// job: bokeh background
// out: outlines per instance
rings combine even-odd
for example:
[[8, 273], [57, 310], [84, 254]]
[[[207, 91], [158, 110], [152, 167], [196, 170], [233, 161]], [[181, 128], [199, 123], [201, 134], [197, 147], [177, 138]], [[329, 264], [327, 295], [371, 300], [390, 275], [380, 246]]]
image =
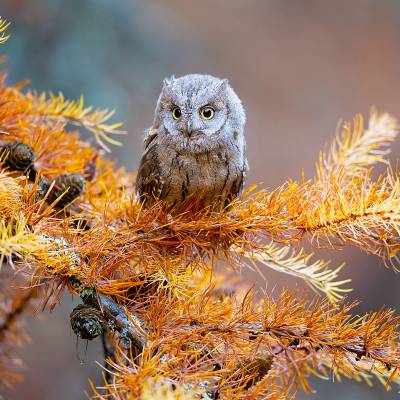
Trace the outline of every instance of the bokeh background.
[[[6, 54], [10, 84], [28, 78], [35, 89], [64, 93], [68, 97], [76, 98], [83, 93], [88, 104], [117, 109], [117, 118], [124, 122], [129, 134], [124, 140], [124, 147], [114, 149], [112, 156], [129, 169], [137, 169], [142, 149], [142, 132], [151, 124], [155, 103], [164, 77], [173, 74], [177, 76], [191, 72], [208, 73], [229, 79], [246, 106], [248, 121], [247, 126], [248, 156], [251, 168], [248, 181], [274, 187], [289, 177], [298, 178], [303, 167], [307, 176], [312, 176], [319, 152], [333, 136], [339, 119], [350, 119], [357, 112], [368, 114], [372, 105], [400, 116], [400, 2], [396, 0], [287, 0], [206, 0], [198, 1], [176, 0], [0, 0], [0, 15], [11, 21], [12, 39], [0, 50]], [[5, 394], [5, 399], [56, 400], [83, 399], [89, 376], [98, 385], [101, 381], [100, 369], [94, 362], [101, 357], [99, 343], [77, 343], [70, 329], [68, 315], [73, 307], [71, 297], [66, 297], [61, 306], [43, 319], [29, 321], [32, 343], [21, 352], [28, 367], [24, 382]], [[379, 260], [357, 251], [347, 250], [339, 254], [332, 252], [328, 254], [335, 262], [348, 261], [342, 277], [352, 278], [353, 291], [348, 298], [362, 300], [357, 313], [379, 308], [383, 305], [399, 308], [399, 277], [386, 269]], [[340, 384], [315, 380], [314, 386], [318, 393], [298, 396], [302, 399], [395, 399], [398, 395], [393, 391], [388, 393], [378, 384], [373, 388], [345, 380]], [[266, 281], [244, 270], [244, 279], [268, 288], [302, 284], [285, 276], [265, 270]], [[393, 147], [392, 159], [399, 157], [400, 139]]]

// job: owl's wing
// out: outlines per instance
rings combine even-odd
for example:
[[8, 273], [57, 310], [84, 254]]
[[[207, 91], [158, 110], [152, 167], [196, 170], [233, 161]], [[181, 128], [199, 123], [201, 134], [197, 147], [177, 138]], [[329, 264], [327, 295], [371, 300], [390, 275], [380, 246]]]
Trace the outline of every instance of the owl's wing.
[[160, 178], [161, 174], [159, 162], [157, 154], [157, 143], [152, 141], [151, 145], [149, 144], [144, 153], [141, 160], [136, 180], [136, 189], [141, 201], [144, 201], [152, 203], [157, 198], [159, 198], [162, 190], [162, 183]]
[[152, 142], [157, 136], [158, 130], [153, 128], [148, 128], [150, 129], [146, 130], [144, 140], [144, 148], [147, 149]]
[[241, 170], [237, 177], [233, 182], [229, 192], [228, 194], [227, 201], [230, 202], [241, 195], [243, 190], [246, 178], [246, 173], [248, 170], [248, 166], [247, 161], [246, 159]]

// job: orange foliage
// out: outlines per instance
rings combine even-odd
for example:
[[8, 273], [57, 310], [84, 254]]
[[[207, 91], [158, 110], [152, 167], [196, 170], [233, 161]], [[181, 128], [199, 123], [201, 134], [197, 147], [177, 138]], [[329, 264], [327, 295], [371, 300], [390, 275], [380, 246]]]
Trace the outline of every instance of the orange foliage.
[[[330, 269], [329, 261], [311, 259], [312, 255], [299, 248], [299, 242], [307, 238], [314, 247], [328, 246], [338, 249], [345, 245], [355, 246], [380, 257], [395, 268], [400, 246], [400, 184], [398, 172], [390, 168], [386, 174], [373, 181], [371, 167], [376, 162], [384, 162], [388, 144], [397, 135], [398, 124], [390, 115], [373, 112], [367, 128], [359, 115], [352, 124], [346, 124], [328, 154], [321, 154], [315, 178], [298, 182], [290, 180], [274, 190], [251, 188], [224, 211], [198, 210], [194, 200], [167, 212], [161, 203], [146, 209], [137, 201], [133, 184], [135, 174], [115, 167], [96, 146], [80, 139], [79, 132], [68, 128], [78, 126], [90, 130], [103, 147], [116, 141], [111, 136], [119, 133], [120, 124], [108, 124], [109, 112], [84, 107], [82, 100], [71, 102], [60, 96], [48, 96], [22, 91], [22, 84], [7, 88], [4, 76], [0, 83], [0, 130], [3, 143], [22, 142], [33, 148], [35, 156], [33, 168], [39, 174], [34, 179], [23, 171], [13, 171], [7, 163], [7, 154], [3, 154], [0, 175], [0, 252], [14, 268], [31, 274], [33, 284], [53, 283], [53, 304], [57, 303], [62, 289], [66, 287], [103, 312], [107, 331], [118, 330], [121, 341], [129, 330], [132, 347], [128, 350], [117, 345], [115, 355], [108, 360], [112, 375], [103, 388], [93, 388], [93, 397], [101, 399], [152, 399], [152, 391], [167, 399], [218, 398], [237, 399], [285, 399], [301, 388], [309, 390], [308, 377], [312, 374], [326, 376], [330, 373], [369, 381], [374, 375], [386, 383], [399, 382], [400, 352], [398, 319], [391, 310], [353, 318], [350, 306], [338, 301], [347, 290], [338, 278], [341, 267]], [[314, 289], [326, 294], [327, 298], [308, 302], [303, 295], [285, 290], [275, 298], [272, 294], [257, 294], [226, 282], [226, 275], [214, 273], [214, 266], [221, 260], [227, 260], [234, 270], [256, 262], [303, 279]], [[45, 180], [52, 191], [57, 177], [66, 173], [80, 174], [86, 179], [84, 193], [63, 208], [46, 193], [39, 195], [41, 183]], [[4, 375], [2, 350], [9, 343], [3, 340], [0, 320], [0, 384], [8, 383], [14, 375]]]

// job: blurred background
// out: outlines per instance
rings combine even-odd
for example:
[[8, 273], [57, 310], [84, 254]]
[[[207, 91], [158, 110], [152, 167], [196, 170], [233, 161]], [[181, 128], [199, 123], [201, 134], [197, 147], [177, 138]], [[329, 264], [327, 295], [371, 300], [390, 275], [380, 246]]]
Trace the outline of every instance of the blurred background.
[[[247, 182], [273, 187], [290, 177], [299, 178], [303, 167], [307, 177], [312, 177], [319, 152], [333, 136], [339, 120], [352, 118], [359, 111], [367, 115], [372, 105], [400, 117], [400, 2], [396, 0], [339, 0], [333, 1], [293, 0], [206, 0], [191, 2], [183, 0], [156, 1], [120, 0], [0, 0], [0, 15], [12, 22], [10, 30], [12, 37], [1, 49], [7, 56], [8, 82], [13, 83], [28, 78], [32, 88], [62, 93], [74, 99], [83, 93], [88, 105], [117, 109], [117, 120], [123, 120], [130, 135], [124, 139], [124, 146], [114, 150], [112, 156], [129, 169], [137, 169], [142, 149], [142, 132], [150, 125], [163, 78], [172, 74], [178, 76], [191, 72], [207, 73], [228, 78], [245, 104], [248, 119], [247, 128], [248, 156], [251, 169]], [[99, 343], [77, 343], [70, 329], [68, 316], [73, 307], [71, 297], [66, 297], [61, 306], [44, 318], [29, 321], [32, 344], [21, 353], [28, 367], [24, 382], [5, 394], [6, 400], [61, 400], [82, 399], [90, 378], [97, 384], [101, 383], [100, 369], [94, 362], [101, 359]], [[346, 250], [338, 254], [332, 251], [329, 255], [338, 265], [343, 259], [348, 262], [342, 276], [352, 278], [353, 291], [348, 298], [362, 301], [356, 312], [379, 309], [383, 305], [399, 308], [399, 277], [386, 269], [379, 260], [357, 251]], [[331, 381], [314, 380], [315, 394], [300, 395], [299, 399], [395, 399], [399, 394], [385, 391], [377, 382], [374, 388], [348, 381], [333, 385]], [[244, 279], [269, 288], [302, 284], [278, 273], [265, 271], [267, 283], [256, 275], [244, 271]], [[393, 146], [392, 159], [399, 158], [400, 140]]]

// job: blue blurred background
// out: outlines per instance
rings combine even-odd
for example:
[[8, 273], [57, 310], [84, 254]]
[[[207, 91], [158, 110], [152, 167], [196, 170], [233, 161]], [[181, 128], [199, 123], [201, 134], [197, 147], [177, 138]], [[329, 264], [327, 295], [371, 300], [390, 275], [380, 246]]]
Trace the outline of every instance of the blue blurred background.
[[[250, 166], [249, 182], [274, 187], [290, 176], [298, 179], [303, 167], [307, 176], [312, 176], [319, 152], [333, 136], [339, 118], [349, 119], [357, 112], [368, 113], [372, 105], [400, 117], [400, 2], [396, 0], [338, 0], [334, 2], [311, 0], [252, 0], [152, 1], [126, 0], [0, 0], [0, 15], [11, 21], [12, 39], [0, 49], [6, 54], [10, 83], [29, 78], [34, 89], [65, 93], [66, 97], [76, 98], [83, 93], [87, 103], [100, 107], [115, 108], [129, 133], [123, 147], [114, 149], [112, 156], [129, 169], [137, 169], [142, 149], [142, 133], [152, 122], [154, 106], [164, 77], [192, 72], [208, 73], [229, 79], [246, 106], [248, 119], [247, 128], [248, 154]], [[6, 394], [6, 399], [70, 400], [84, 398], [83, 392], [88, 389], [88, 377], [101, 384], [100, 370], [94, 362], [101, 357], [99, 343], [78, 343], [70, 330], [68, 315], [74, 306], [67, 296], [53, 314], [29, 322], [33, 344], [23, 350], [22, 355], [28, 366], [24, 382]], [[356, 310], [360, 313], [386, 305], [399, 308], [399, 277], [385, 268], [379, 260], [355, 250], [347, 250], [339, 254], [332, 252], [327, 255], [337, 263], [348, 261], [342, 277], [352, 277], [354, 290], [348, 299], [359, 299], [363, 302]], [[388, 393], [378, 383], [372, 388], [345, 380], [340, 384], [315, 380], [317, 394], [299, 395], [300, 399], [395, 399], [398, 395], [393, 391]], [[262, 286], [302, 285], [287, 277], [266, 270], [267, 284], [256, 275], [244, 270], [244, 278], [249, 282], [257, 281]], [[392, 159], [399, 157], [400, 139], [393, 147]]]

